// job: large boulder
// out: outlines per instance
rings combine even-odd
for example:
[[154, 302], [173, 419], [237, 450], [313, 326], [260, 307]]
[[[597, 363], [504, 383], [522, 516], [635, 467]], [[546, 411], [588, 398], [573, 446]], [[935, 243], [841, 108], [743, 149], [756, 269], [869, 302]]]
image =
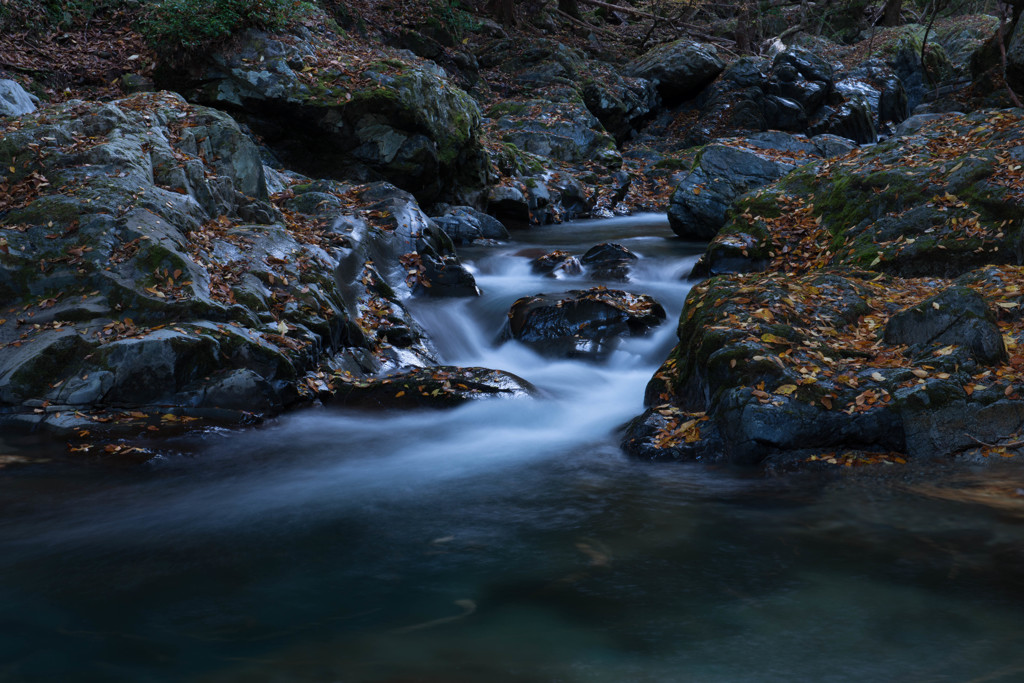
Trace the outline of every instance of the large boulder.
[[8, 171], [2, 186], [14, 200], [0, 218], [0, 297], [19, 312], [0, 318], [0, 411], [10, 420], [72, 430], [117, 408], [147, 414], [208, 415], [211, 410], [270, 414], [312, 395], [305, 375], [324, 363], [362, 377], [406, 363], [432, 363], [432, 351], [386, 278], [399, 273], [398, 256], [412, 250], [431, 224], [410, 195], [390, 186], [352, 187], [273, 172], [279, 192], [270, 198], [258, 148], [230, 117], [168, 93], [147, 93], [108, 103], [72, 101], [12, 120], [0, 138], [0, 161]]
[[1024, 196], [1024, 155], [1018, 142], [1024, 130], [1024, 114], [1018, 110], [989, 110], [967, 115], [929, 116], [906, 127], [904, 137], [797, 170], [741, 199], [704, 256], [705, 274], [722, 273], [693, 288], [679, 320], [679, 343], [648, 385], [646, 412], [631, 423], [624, 445], [628, 452], [644, 458], [725, 458], [741, 463], [777, 466], [822, 466], [904, 462], [908, 458], [942, 458], [967, 453], [1007, 453], [1024, 428], [1024, 329], [1021, 206]]
[[579, 102], [553, 102], [546, 100], [504, 101], [487, 113], [495, 120], [493, 126], [495, 133], [500, 139], [532, 154], [570, 163], [593, 161], [615, 170], [621, 166], [622, 159], [616, 147], [614, 138], [605, 132], [600, 122]]
[[[801, 275], [777, 274], [714, 278], [691, 291], [679, 323], [679, 344], [649, 383], [646, 400], [650, 408], [629, 426], [624, 444], [628, 452], [644, 458], [724, 458], [740, 464], [779, 463], [798, 465], [827, 461], [851, 465], [916, 458], [940, 458], [1013, 436], [1024, 424], [1024, 403], [1012, 358], [991, 354], [988, 369], [964, 360], [976, 353], [991, 353], [988, 331], [967, 322], [959, 334], [943, 338], [941, 346], [926, 332], [881, 334], [887, 328], [909, 330], [890, 300], [933, 310], [930, 287], [897, 278], [862, 278], [855, 272], [809, 272]], [[972, 283], [989, 285], [981, 307], [1015, 303], [1024, 271], [1005, 268], [995, 273], [972, 273]], [[1018, 344], [1023, 327], [1015, 309], [1012, 319], [1001, 321], [997, 329]], [[981, 296], [976, 290], [947, 294], [942, 301], [964, 301], [963, 311], [976, 305], [965, 301]], [[908, 347], [904, 341], [926, 337], [928, 342]]]
[[439, 66], [401, 54], [381, 52], [374, 60], [352, 53], [342, 38], [327, 31], [280, 37], [252, 30], [210, 58], [204, 70], [193, 74], [190, 91], [201, 103], [230, 108], [244, 118], [291, 167], [307, 174], [367, 181], [386, 180], [414, 194], [421, 201], [431, 202], [439, 200], [478, 204], [486, 187], [489, 163], [479, 138], [482, 117], [474, 100], [450, 82]]
[[628, 69], [632, 75], [653, 81], [663, 99], [669, 104], [676, 104], [697, 94], [721, 73], [725, 66], [724, 61], [719, 57], [717, 48], [713, 45], [683, 39], [657, 47], [647, 52], [631, 64]]
[[671, 198], [668, 214], [670, 225], [676, 234], [686, 239], [699, 240], [710, 240], [726, 221], [727, 214], [734, 201], [743, 194], [780, 178], [801, 165], [850, 150], [853, 146], [831, 138], [813, 139], [783, 133], [769, 132], [707, 145], [698, 155], [691, 170], [677, 186]]
[[[824, 165], [801, 167], [772, 185], [737, 200], [730, 218], [710, 245], [706, 259], [714, 272], [749, 270], [756, 259], [759, 268], [778, 267], [802, 271], [808, 262], [827, 266], [847, 265], [908, 277], [954, 277], [988, 264], [1020, 263], [1022, 257], [1020, 213], [1024, 208], [1020, 171], [1024, 158], [1018, 135], [1024, 134], [1024, 117], [1019, 110], [989, 111], [965, 115], [919, 115], [907, 120], [897, 130], [900, 136], [858, 153], [847, 154]], [[784, 254], [777, 245], [800, 237]]]
[[550, 39], [540, 39], [525, 47], [505, 38], [493, 43], [482, 50], [480, 59], [483, 66], [500, 70], [521, 92], [506, 93], [506, 98], [515, 100], [541, 97], [553, 102], [574, 103], [582, 102], [589, 111], [618, 142], [624, 141], [655, 111], [659, 103], [658, 93], [650, 80], [621, 74], [619, 69], [585, 54], [579, 50]]
[[666, 316], [664, 308], [651, 297], [602, 287], [588, 290], [572, 290], [559, 294], [540, 294], [519, 299], [511, 307], [502, 337], [524, 343], [543, 355], [557, 357], [577, 357], [598, 360], [605, 358], [616, 348], [620, 337], [642, 335], [663, 322]]

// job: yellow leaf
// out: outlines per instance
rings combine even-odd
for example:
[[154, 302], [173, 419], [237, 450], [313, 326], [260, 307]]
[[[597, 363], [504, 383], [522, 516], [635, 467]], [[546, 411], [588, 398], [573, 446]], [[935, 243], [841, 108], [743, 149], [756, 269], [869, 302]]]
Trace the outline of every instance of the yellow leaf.
[[1016, 302], [996, 302], [996, 305], [1002, 308], [1007, 309], [1011, 309], [1018, 308], [1019, 304]]
[[874, 380], [879, 382], [884, 381], [885, 377], [879, 372], [875, 372], [871, 374], [871, 378]]
[[943, 356], [951, 355], [955, 349], [955, 345], [950, 345], [940, 349], [935, 352], [936, 355]]
[[776, 344], [788, 344], [790, 341], [780, 336], [769, 333], [765, 333], [759, 338], [764, 342]]
[[928, 377], [928, 372], [924, 370], [919, 368], [912, 369], [912, 374], [919, 378], [924, 378]]
[[776, 389], [774, 393], [786, 396], [793, 394], [797, 390], [797, 386], [792, 384], [783, 384]]

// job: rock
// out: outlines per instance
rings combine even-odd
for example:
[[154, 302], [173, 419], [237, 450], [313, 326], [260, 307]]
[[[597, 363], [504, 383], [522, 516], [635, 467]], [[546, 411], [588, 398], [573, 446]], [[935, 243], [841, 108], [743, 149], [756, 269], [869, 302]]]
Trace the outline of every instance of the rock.
[[936, 30], [936, 39], [943, 49], [955, 71], [959, 74], [970, 75], [970, 67], [973, 57], [996, 32], [999, 24], [999, 17], [987, 15], [974, 15], [969, 18], [965, 18], [948, 28]]
[[931, 351], [928, 347], [962, 346], [981, 364], [994, 364], [1006, 360], [1007, 354], [1000, 329], [996, 323], [996, 318], [983, 296], [967, 286], [955, 286], [944, 290], [935, 296], [892, 316], [884, 329], [884, 341], [889, 344], [905, 344], [911, 347], [908, 351], [916, 355]]
[[852, 90], [847, 82], [842, 104], [835, 107], [827, 106], [818, 109], [817, 120], [810, 123], [808, 131], [811, 135], [828, 134], [839, 136], [860, 144], [867, 144], [875, 142], [878, 136], [872, 109], [867, 99], [860, 89]]
[[416, 239], [416, 253], [405, 256], [403, 263], [415, 281], [414, 293], [437, 297], [478, 296], [480, 292], [473, 276], [458, 259], [451, 241], [444, 232], [435, 228], [424, 228]]
[[650, 80], [654, 82], [662, 98], [669, 104], [675, 104], [694, 96], [723, 71], [725, 65], [719, 56], [716, 46], [683, 39], [654, 48], [632, 63], [628, 68], [632, 75]]
[[903, 83], [892, 68], [881, 59], [873, 58], [860, 64], [836, 84], [836, 90], [845, 95], [856, 93], [860, 94], [868, 104], [874, 116], [874, 122], [877, 129], [882, 130], [889, 124], [898, 124], [908, 117], [909, 111], [909, 103]]
[[[513, 144], [519, 149], [544, 157], [572, 163], [595, 161], [609, 168], [620, 168], [622, 161], [613, 138], [605, 132], [600, 122], [580, 103], [533, 100], [522, 102], [505, 102], [498, 106], [506, 112], [496, 120], [494, 125], [502, 141]], [[489, 114], [493, 117], [501, 112], [493, 109]]]
[[672, 196], [668, 213], [670, 225], [675, 233], [685, 239], [710, 240], [725, 222], [727, 213], [734, 200], [744, 193], [767, 184], [782, 177], [801, 164], [820, 158], [820, 150], [806, 138], [779, 133], [763, 133], [724, 143], [710, 144], [697, 156], [693, 168], [678, 185]]
[[445, 408], [457, 406], [472, 400], [523, 398], [534, 396], [537, 391], [530, 383], [515, 375], [503, 371], [474, 367], [432, 366], [421, 368], [405, 369], [382, 377], [355, 379], [342, 375], [332, 377], [330, 390], [321, 395], [325, 403], [364, 408]]
[[552, 173], [547, 182], [548, 187], [557, 195], [557, 205], [560, 210], [561, 217], [565, 220], [589, 216], [594, 207], [594, 200], [589, 194], [584, 184], [569, 174], [562, 172]]
[[507, 230], [502, 223], [493, 217], [470, 207], [448, 207], [443, 216], [437, 216], [432, 219], [456, 244], [469, 244], [479, 240], [507, 240], [510, 236]]
[[560, 294], [542, 294], [517, 300], [511, 307], [508, 320], [502, 334], [503, 338], [516, 340], [526, 344], [542, 355], [557, 357], [577, 357], [599, 360], [607, 357], [614, 349], [622, 336], [642, 335], [663, 322], [666, 316], [664, 309], [652, 298], [646, 295], [637, 295], [619, 290], [597, 288], [588, 290], [573, 290]]
[[628, 281], [629, 265], [638, 258], [637, 256], [621, 245], [614, 243], [601, 243], [588, 250], [581, 259], [582, 264], [587, 267], [588, 274], [593, 278], [599, 280], [607, 280]]
[[679, 344], [648, 384], [645, 413], [631, 423], [623, 447], [639, 457], [722, 458], [738, 463], [793, 467], [905, 462], [906, 457], [941, 458], [957, 455], [1015, 441], [1024, 423], [1024, 407], [1016, 368], [1024, 336], [1022, 243], [1020, 186], [996, 171], [1024, 161], [1020, 140], [1024, 117], [1015, 109], [907, 120], [906, 135], [829, 161], [827, 168], [803, 165], [781, 179], [738, 198], [729, 219], [702, 259], [706, 273], [744, 273], [710, 278], [691, 291], [678, 324]]
[[766, 92], [796, 103], [808, 116], [828, 101], [834, 84], [832, 67], [824, 60], [808, 50], [798, 47], [791, 47], [774, 57], [767, 81]]
[[[430, 363], [433, 354], [396, 294], [372, 264], [387, 272], [397, 271], [399, 255], [411, 250], [432, 224], [409, 194], [382, 183], [356, 188], [329, 181], [308, 181], [280, 174], [285, 187], [271, 204], [258, 148], [225, 113], [191, 105], [170, 93], [141, 93], [112, 103], [69, 101], [20, 118], [0, 142], [0, 159], [6, 169], [22, 158], [9, 182], [33, 188], [1, 216], [0, 296], [23, 313], [0, 318], [0, 422], [16, 421], [42, 400], [58, 411], [82, 411], [100, 416], [113, 409], [177, 411], [206, 416], [242, 411], [274, 413], [312, 395], [302, 375], [324, 363], [349, 363], [350, 369], [364, 375], [405, 362]], [[327, 223], [327, 213], [360, 206], [370, 220], [348, 217]], [[46, 419], [44, 428], [67, 429], [67, 421]]]
[[[213, 56], [204, 71], [194, 74], [191, 89], [200, 102], [234, 109], [269, 143], [287, 164], [306, 174], [368, 181], [384, 179], [408, 191], [422, 201], [453, 201], [475, 205], [486, 188], [488, 161], [479, 139], [481, 122], [477, 105], [467, 94], [447, 81], [445, 72], [430, 63], [399, 57], [364, 62], [354, 59], [343, 39], [325, 30], [289, 39], [251, 30]], [[345, 70], [359, 73], [357, 81], [351, 81]], [[366, 83], [353, 90], [352, 82]], [[326, 66], [332, 61], [340, 67]]]
[[523, 190], [518, 187], [510, 185], [501, 185], [490, 188], [487, 204], [488, 213], [498, 218], [504, 224], [509, 224], [512, 228], [528, 226], [532, 221], [530, 206]]
[[15, 81], [8, 79], [0, 79], [0, 116], [19, 116], [30, 113], [36, 110], [36, 106], [31, 96]]
[[624, 77], [620, 76], [609, 80], [590, 80], [583, 85], [582, 93], [583, 101], [587, 108], [616, 139], [620, 143], [632, 137], [638, 127], [653, 114], [660, 102], [655, 85], [647, 79]]
[[579, 259], [568, 252], [563, 250], [557, 250], [534, 258], [530, 263], [532, 272], [539, 274], [545, 274], [554, 276], [559, 273], [563, 273], [567, 275], [578, 275], [582, 273], [582, 266]]
[[924, 99], [929, 90], [933, 89], [935, 84], [941, 84], [955, 74], [954, 70], [942, 46], [934, 40], [934, 34], [929, 36], [928, 48], [924, 53], [928, 64], [923, 64], [921, 60], [924, 27], [909, 25], [901, 29], [902, 33], [892, 44], [883, 47], [888, 54], [887, 61], [901, 81], [906, 92], [909, 110], [913, 111]]
[[156, 86], [152, 79], [145, 75], [133, 73], [128, 73], [121, 76], [120, 83], [122, 90], [127, 94], [132, 94], [140, 92], [153, 92], [157, 90]]

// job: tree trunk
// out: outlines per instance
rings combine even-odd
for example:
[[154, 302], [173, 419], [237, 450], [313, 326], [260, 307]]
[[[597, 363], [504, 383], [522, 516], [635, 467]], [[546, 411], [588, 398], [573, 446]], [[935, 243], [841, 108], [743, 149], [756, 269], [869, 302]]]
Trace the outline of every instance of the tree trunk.
[[883, 11], [881, 23], [884, 26], [891, 27], [901, 25], [901, 16], [903, 0], [886, 0]]
[[487, 7], [487, 11], [500, 23], [507, 26], [514, 26], [516, 23], [514, 9], [514, 0], [489, 0]]
[[738, 13], [736, 29], [734, 35], [738, 53], [743, 54], [750, 52], [752, 47], [754, 28], [752, 25], [752, 15], [749, 2], [745, 0], [742, 4]]

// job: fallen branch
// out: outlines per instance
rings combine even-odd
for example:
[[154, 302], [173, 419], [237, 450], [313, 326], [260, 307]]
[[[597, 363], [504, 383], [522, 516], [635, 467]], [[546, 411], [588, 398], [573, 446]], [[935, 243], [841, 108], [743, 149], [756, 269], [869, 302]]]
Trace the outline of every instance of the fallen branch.
[[587, 30], [598, 32], [617, 38], [621, 38], [621, 36], [613, 31], [603, 28], [575, 18], [561, 10], [556, 8], [552, 8], [553, 12], [571, 23]]
[[605, 2], [601, 0], [577, 0], [580, 2], [624, 13], [667, 22], [671, 24], [671, 20], [665, 17], [658, 16], [644, 11], [629, 7], [624, 7]]
[[980, 445], [991, 448], [1017, 448], [1024, 447], [1024, 440], [1015, 441], [999, 444], [988, 443], [980, 440], [968, 433], [965, 433], [968, 437]]

